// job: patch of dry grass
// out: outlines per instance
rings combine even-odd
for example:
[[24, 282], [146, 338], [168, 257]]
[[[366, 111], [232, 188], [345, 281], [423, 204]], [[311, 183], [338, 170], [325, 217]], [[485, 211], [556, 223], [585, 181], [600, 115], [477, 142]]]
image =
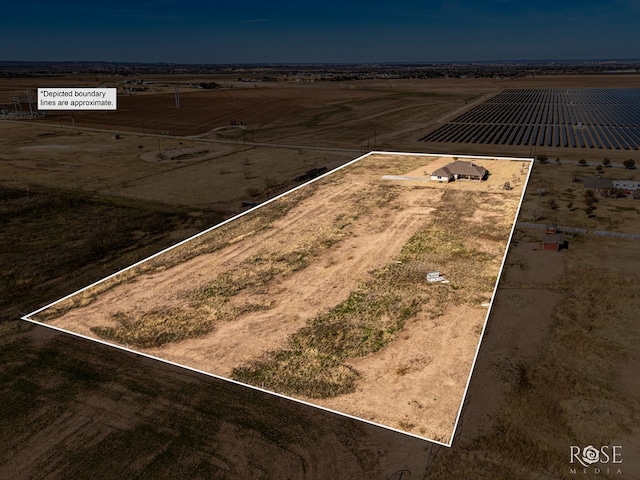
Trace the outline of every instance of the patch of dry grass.
[[391, 271], [387, 270], [373, 281], [367, 283], [327, 313], [316, 317], [288, 339], [286, 348], [266, 354], [267, 358], [248, 365], [235, 368], [232, 375], [234, 379], [247, 383], [264, 386], [279, 392], [316, 398], [325, 398], [351, 392], [355, 389], [358, 373], [343, 362], [349, 358], [365, 356], [377, 351], [394, 338], [397, 332], [401, 330], [405, 322], [420, 310], [419, 301], [410, 295], [394, 294], [390, 286], [393, 281]]
[[147, 348], [198, 336], [208, 333], [212, 328], [212, 324], [208, 322], [193, 322], [193, 315], [187, 315], [179, 309], [169, 308], [165, 309], [156, 309], [137, 316], [118, 312], [111, 317], [118, 324], [114, 327], [92, 327], [91, 331], [100, 337], [127, 346], [142, 348]]
[[[399, 263], [391, 263], [373, 273], [345, 300], [328, 311], [310, 320], [305, 327], [289, 337], [285, 348], [271, 352], [258, 361], [235, 368], [232, 375], [235, 380], [265, 387], [283, 393], [318, 398], [327, 398], [354, 391], [359, 375], [344, 363], [350, 358], [364, 357], [378, 351], [395, 339], [407, 321], [425, 307], [431, 319], [441, 316], [448, 305], [463, 303], [477, 307], [487, 299], [484, 295], [493, 289], [501, 260], [498, 256], [479, 251], [469, 244], [468, 239], [478, 227], [459, 220], [471, 216], [481, 205], [473, 198], [477, 195], [453, 191], [445, 194], [426, 226], [415, 233], [402, 248]], [[436, 268], [444, 270], [453, 282], [449, 285], [431, 285], [426, 282], [425, 273]], [[507, 218], [502, 224], [486, 227], [494, 236], [496, 231], [502, 231], [502, 243], [507, 239], [510, 225]]]
[[[99, 337], [143, 348], [157, 347], [167, 343], [198, 337], [213, 331], [218, 320], [231, 321], [248, 312], [266, 310], [274, 306], [274, 301], [247, 302], [240, 304], [230, 301], [242, 292], [252, 295], [264, 293], [275, 279], [281, 280], [295, 272], [307, 267], [312, 259], [322, 251], [333, 246], [349, 236], [353, 222], [379, 205], [380, 200], [386, 205], [399, 194], [398, 187], [385, 184], [369, 186], [369, 194], [352, 199], [350, 211], [330, 221], [329, 225], [322, 225], [303, 242], [283, 250], [271, 251], [264, 249], [249, 257], [233, 268], [218, 275], [205, 285], [188, 295], [188, 306], [140, 313], [118, 312], [113, 319], [118, 323], [116, 327], [98, 327], [91, 330]], [[245, 241], [283, 216], [309, 194], [297, 196], [293, 198], [284, 197], [265, 208], [265, 212], [259, 216], [260, 224], [256, 224], [253, 218], [249, 219], [248, 225], [241, 221], [239, 227], [222, 230], [209, 245], [209, 249], [218, 249], [238, 241]], [[191, 257], [200, 247], [190, 248], [189, 253], [179, 252], [170, 260], [150, 261], [161, 269], [169, 267]], [[127, 273], [129, 279], [142, 273], [138, 269]], [[116, 285], [110, 282], [101, 291]], [[145, 273], [154, 271], [148, 268]], [[192, 326], [185, 329], [187, 323]]]

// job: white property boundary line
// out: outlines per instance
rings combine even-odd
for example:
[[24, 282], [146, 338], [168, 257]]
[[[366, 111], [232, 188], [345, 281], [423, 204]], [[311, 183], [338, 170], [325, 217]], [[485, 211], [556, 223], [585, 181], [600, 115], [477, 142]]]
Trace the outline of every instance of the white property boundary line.
[[462, 410], [465, 402], [473, 373], [476, 363], [480, 348], [486, 329], [488, 321], [493, 305], [506, 260], [510, 244], [516, 227], [517, 221], [522, 205], [526, 188], [528, 184], [534, 162], [534, 158], [521, 158], [520, 161], [529, 160], [529, 168], [525, 182], [522, 191], [518, 207], [514, 218], [512, 227], [508, 239], [500, 268], [493, 291], [491, 302], [489, 306], [483, 327], [479, 338], [473, 362], [469, 372], [467, 383], [458, 412], [451, 437], [449, 442], [448, 447], [452, 445], [460, 418], [462, 414]]
[[[471, 379], [495, 296], [505, 263], [509, 245], [516, 227], [516, 221], [520, 211], [532, 169], [533, 163], [533, 158], [460, 155], [375, 151], [371, 151], [313, 179], [209, 228], [95, 282], [21, 317], [25, 321], [121, 350], [184, 369], [282, 398], [389, 430], [450, 448], [453, 442], [469, 387]], [[491, 303], [487, 312], [465, 388], [451, 434], [449, 442], [447, 443], [421, 436], [335, 410], [231, 379], [151, 355], [119, 345], [81, 334], [34, 320], [31, 317], [53, 306], [125, 272], [233, 221], [306, 186], [366, 158], [371, 155], [421, 156], [428, 157], [443, 157], [448, 156], [467, 159], [524, 161], [530, 161], [529, 168], [511, 230], [506, 245], [501, 265], [493, 291]]]

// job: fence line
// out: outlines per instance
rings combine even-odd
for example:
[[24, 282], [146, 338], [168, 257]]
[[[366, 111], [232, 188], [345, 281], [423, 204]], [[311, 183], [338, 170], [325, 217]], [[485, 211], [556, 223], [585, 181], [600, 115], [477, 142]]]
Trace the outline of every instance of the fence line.
[[[574, 227], [562, 226], [556, 226], [557, 231], [572, 233], [577, 233], [586, 234], [588, 230]], [[545, 229], [547, 228], [548, 224], [540, 224], [524, 222], [517, 222], [516, 225], [520, 227], [530, 228]]]
[[594, 235], [610, 237], [623, 238], [640, 239], [640, 234], [634, 234], [618, 232], [602, 231], [598, 230], [594, 230]]
[[531, 228], [538, 228], [543, 229], [541, 228], [545, 228], [548, 226], [545, 224], [539, 224], [524, 222], [516, 222], [516, 225], [520, 227]]
[[[601, 236], [619, 238], [627, 238], [636, 239], [640, 240], [640, 234], [635, 234], [618, 232], [614, 232], [598, 230], [594, 230], [592, 235]], [[561, 226], [557, 226], [557, 231], [564, 232], [586, 234], [588, 233], [586, 229], [573, 227]], [[547, 224], [540, 224], [525, 222], [516, 222], [516, 226], [520, 227], [529, 228], [543, 229], [547, 227]]]
[[587, 230], [586, 229], [571, 227], [562, 226], [558, 226], [556, 230], [563, 232], [576, 233], [587, 234]]

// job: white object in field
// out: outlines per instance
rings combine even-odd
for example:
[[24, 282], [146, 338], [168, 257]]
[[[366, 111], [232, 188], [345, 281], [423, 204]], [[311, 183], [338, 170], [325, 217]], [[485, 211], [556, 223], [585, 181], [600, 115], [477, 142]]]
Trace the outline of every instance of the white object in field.
[[435, 271], [427, 273], [426, 277], [427, 281], [431, 283], [440, 282], [444, 282], [445, 280], [441, 273], [437, 271]]

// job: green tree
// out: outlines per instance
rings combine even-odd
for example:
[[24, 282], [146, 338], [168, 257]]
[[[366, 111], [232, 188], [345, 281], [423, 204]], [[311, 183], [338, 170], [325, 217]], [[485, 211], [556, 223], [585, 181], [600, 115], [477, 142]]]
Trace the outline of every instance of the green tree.
[[602, 165], [606, 167], [610, 167], [611, 163], [610, 159], [607, 157], [605, 157], [602, 163]]
[[627, 169], [632, 169], [635, 167], [635, 163], [634, 159], [630, 159], [623, 161], [623, 166]]
[[580, 159], [578, 162], [579, 165], [582, 166], [586, 166], [587, 164], [586, 160], [584, 159]]

